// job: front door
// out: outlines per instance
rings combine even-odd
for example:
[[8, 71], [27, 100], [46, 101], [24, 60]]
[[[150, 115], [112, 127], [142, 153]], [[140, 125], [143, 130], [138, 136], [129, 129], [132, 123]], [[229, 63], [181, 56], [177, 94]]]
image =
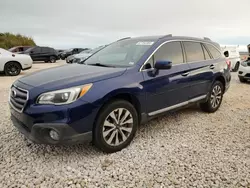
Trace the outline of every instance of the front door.
[[41, 52], [41, 48], [40, 47], [36, 47], [34, 48], [30, 51], [30, 55], [32, 59], [32, 60], [37, 61], [41, 60], [41, 55], [40, 57]]
[[[190, 95], [189, 82], [189, 78], [187, 74], [190, 68], [188, 64], [184, 62], [183, 50], [180, 42], [168, 42], [160, 47], [143, 67], [142, 72], [144, 79], [142, 85], [146, 94], [146, 99], [147, 113], [151, 116], [173, 109], [184, 105], [188, 103], [188, 96]], [[161, 70], [155, 71], [154, 64], [157, 60], [167, 60], [172, 62], [172, 68], [168, 70]]]

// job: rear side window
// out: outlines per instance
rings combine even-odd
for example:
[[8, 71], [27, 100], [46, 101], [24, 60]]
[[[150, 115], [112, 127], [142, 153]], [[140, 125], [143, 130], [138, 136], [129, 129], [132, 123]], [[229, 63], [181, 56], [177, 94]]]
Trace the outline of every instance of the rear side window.
[[36, 53], [40, 53], [41, 52], [41, 48], [40, 47], [36, 47], [31, 50], [32, 51]]
[[203, 51], [201, 44], [202, 43], [196, 42], [183, 42], [183, 43], [185, 50], [186, 54], [187, 62], [193, 62], [206, 60], [205, 59]]
[[43, 47], [41, 48], [43, 53], [46, 53], [50, 51], [50, 49], [46, 47]]
[[156, 62], [158, 60], [166, 60], [171, 61], [173, 65], [175, 64], [179, 64], [184, 62], [183, 58], [183, 54], [181, 44], [180, 42], [169, 42], [160, 47], [154, 55], [154, 62]]
[[209, 50], [213, 57], [215, 59], [219, 58], [221, 55], [220, 51], [218, 50], [213, 46], [209, 44], [206, 44], [207, 49]]

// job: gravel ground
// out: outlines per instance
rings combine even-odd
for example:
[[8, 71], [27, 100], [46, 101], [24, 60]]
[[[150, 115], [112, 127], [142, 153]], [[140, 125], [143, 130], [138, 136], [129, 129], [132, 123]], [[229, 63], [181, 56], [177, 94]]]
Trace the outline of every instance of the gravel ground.
[[[233, 78], [230, 89], [225, 95], [221, 108], [214, 114], [203, 113], [196, 107], [190, 108], [158, 118], [139, 128], [137, 136], [129, 147], [119, 152], [112, 154], [105, 154], [94, 148], [91, 144], [72, 146], [51, 146], [37, 145], [29, 142], [13, 127], [10, 121], [7, 101], [9, 86], [17, 78], [1, 76], [0, 81], [0, 124], [0, 187], [78, 187], [182, 187], [250, 187], [250, 84], [240, 84], [237, 78], [237, 74], [233, 73]], [[32, 70], [22, 73], [24, 74], [44, 68], [64, 64], [62, 62], [55, 64], [35, 64]]]

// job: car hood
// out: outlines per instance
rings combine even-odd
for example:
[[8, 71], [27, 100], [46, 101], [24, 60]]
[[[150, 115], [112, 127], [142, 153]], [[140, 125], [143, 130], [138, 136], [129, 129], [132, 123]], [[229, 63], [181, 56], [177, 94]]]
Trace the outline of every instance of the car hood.
[[37, 72], [23, 77], [18, 80], [19, 81], [27, 85], [34, 87], [42, 87], [48, 89], [48, 90], [53, 89], [59, 89], [81, 85], [89, 83], [93, 83], [98, 81], [116, 77], [122, 75], [126, 70], [126, 68], [120, 68], [104, 67], [85, 65], [74, 64], [72, 65], [66, 65]]

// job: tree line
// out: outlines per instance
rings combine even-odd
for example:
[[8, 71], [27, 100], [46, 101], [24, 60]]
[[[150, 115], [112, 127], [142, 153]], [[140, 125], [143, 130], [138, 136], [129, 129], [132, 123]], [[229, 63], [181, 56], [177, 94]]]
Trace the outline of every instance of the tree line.
[[31, 37], [29, 37], [19, 34], [13, 34], [8, 32], [4, 33], [1, 33], [0, 31], [0, 48], [8, 49], [13, 47], [16, 46], [34, 46], [36, 45], [34, 41]]

